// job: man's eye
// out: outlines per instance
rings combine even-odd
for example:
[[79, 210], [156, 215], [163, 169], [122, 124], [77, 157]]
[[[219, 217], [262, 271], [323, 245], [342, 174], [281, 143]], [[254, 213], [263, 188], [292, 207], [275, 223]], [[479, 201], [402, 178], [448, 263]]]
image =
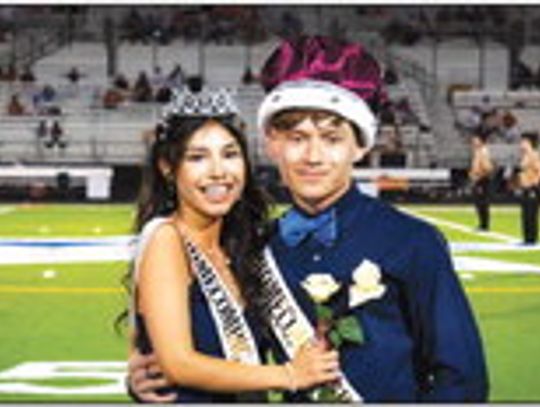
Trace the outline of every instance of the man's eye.
[[301, 134], [295, 133], [290, 133], [287, 138], [289, 141], [296, 142], [300, 142], [303, 140], [303, 136]]
[[325, 139], [330, 143], [332, 144], [339, 143], [342, 139], [343, 138], [336, 134], [327, 134], [326, 136], [325, 134]]

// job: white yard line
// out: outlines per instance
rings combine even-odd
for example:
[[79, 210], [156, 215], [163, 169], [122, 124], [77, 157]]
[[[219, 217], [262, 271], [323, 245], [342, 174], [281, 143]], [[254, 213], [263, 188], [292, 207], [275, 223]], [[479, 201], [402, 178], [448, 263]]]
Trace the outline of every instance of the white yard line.
[[523, 273], [529, 273], [540, 274], [540, 266], [530, 264], [513, 262], [466, 256], [453, 256], [453, 262], [456, 270], [460, 272], [465, 272], [469, 271], [478, 272], [486, 271], [490, 272]]
[[[410, 205], [405, 204], [397, 206], [401, 209], [410, 210], [414, 211], [415, 210], [429, 212], [437, 212], [435, 213], [446, 212], [453, 213], [467, 211], [465, 212], [473, 213], [476, 211], [472, 205], [450, 205], [446, 206], [434, 205]], [[491, 205], [491, 211], [495, 213], [517, 213], [519, 210], [519, 206], [515, 205]]]
[[11, 213], [15, 211], [15, 207], [9, 206], [4, 206], [0, 207], [0, 215], [5, 215]]
[[444, 226], [465, 233], [476, 236], [481, 236], [493, 238], [495, 240], [503, 241], [503, 242], [515, 244], [519, 243], [520, 241], [514, 237], [504, 234], [490, 231], [486, 232], [480, 232], [468, 226], [458, 223], [446, 220], [441, 219], [421, 213], [419, 213], [409, 208], [400, 208], [405, 212], [415, 216], [421, 218], [434, 224]]
[[[134, 256], [133, 236], [118, 236], [109, 238], [95, 239], [76, 239], [61, 241], [57, 239], [0, 239], [0, 265], [17, 264], [43, 264], [116, 261], [130, 261]], [[540, 266], [521, 263], [459, 255], [457, 254], [468, 249], [473, 251], [476, 247], [456, 247], [452, 244], [452, 258], [457, 270], [461, 272], [493, 271], [504, 272], [540, 273]], [[508, 250], [540, 250], [540, 245], [533, 247], [526, 247], [504, 243], [488, 243], [476, 249], [483, 251]], [[47, 270], [43, 273], [43, 278], [48, 278], [46, 274]]]
[[502, 252], [500, 251], [509, 252], [525, 252], [540, 251], [540, 244], [532, 245], [515, 244], [511, 243], [487, 242], [450, 242], [451, 251], [455, 254], [465, 252]]

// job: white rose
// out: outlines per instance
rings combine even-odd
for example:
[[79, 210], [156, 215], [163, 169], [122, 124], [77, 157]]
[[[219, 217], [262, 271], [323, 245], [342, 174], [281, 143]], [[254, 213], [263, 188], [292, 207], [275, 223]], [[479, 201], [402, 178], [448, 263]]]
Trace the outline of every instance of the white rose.
[[381, 278], [381, 273], [378, 265], [366, 259], [365, 259], [353, 273], [353, 278], [354, 284], [350, 286], [349, 297], [349, 305], [351, 309], [372, 299], [376, 299], [383, 296], [387, 288], [380, 282]]
[[325, 274], [322, 273], [318, 274], [311, 274], [301, 283], [303, 287], [308, 293], [313, 301], [317, 303], [322, 303], [328, 300], [332, 295], [338, 291], [340, 286], [330, 274]]

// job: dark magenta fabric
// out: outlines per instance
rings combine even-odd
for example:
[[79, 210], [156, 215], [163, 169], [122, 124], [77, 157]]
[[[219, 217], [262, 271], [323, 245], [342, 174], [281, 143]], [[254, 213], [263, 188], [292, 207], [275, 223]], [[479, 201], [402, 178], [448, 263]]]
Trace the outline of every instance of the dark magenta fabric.
[[331, 82], [355, 93], [368, 103], [375, 112], [387, 98], [383, 88], [381, 69], [378, 63], [372, 55], [368, 53], [362, 45], [357, 43], [350, 43], [332, 38], [319, 36], [302, 36], [297, 38], [284, 40], [270, 56], [263, 66], [260, 77], [262, 86], [268, 92], [278, 85], [285, 81], [308, 79]]

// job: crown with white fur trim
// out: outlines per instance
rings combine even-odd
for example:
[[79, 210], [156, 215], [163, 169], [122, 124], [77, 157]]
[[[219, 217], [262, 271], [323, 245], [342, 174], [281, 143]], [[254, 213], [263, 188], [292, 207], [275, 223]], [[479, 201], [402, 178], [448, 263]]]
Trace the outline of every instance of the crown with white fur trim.
[[370, 148], [374, 145], [377, 128], [377, 119], [365, 101], [354, 93], [342, 87], [329, 82], [317, 80], [304, 79], [298, 80], [285, 81], [272, 90], [264, 99], [258, 111], [258, 127], [260, 132], [264, 133], [270, 119], [279, 112], [290, 109], [310, 109], [323, 110], [335, 113], [356, 125], [361, 132], [365, 147]]

